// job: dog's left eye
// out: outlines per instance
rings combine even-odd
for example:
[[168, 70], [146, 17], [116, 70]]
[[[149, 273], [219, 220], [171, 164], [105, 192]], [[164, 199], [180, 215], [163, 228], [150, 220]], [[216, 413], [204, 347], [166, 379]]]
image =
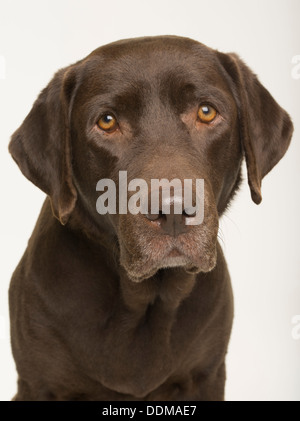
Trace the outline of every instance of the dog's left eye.
[[115, 116], [112, 114], [107, 113], [103, 115], [102, 115], [98, 121], [97, 124], [100, 129], [106, 132], [112, 132], [116, 130], [118, 126], [117, 120]]
[[208, 123], [212, 122], [215, 118], [217, 114], [217, 110], [210, 105], [206, 104], [202, 104], [199, 108], [198, 113], [199, 120], [204, 123]]

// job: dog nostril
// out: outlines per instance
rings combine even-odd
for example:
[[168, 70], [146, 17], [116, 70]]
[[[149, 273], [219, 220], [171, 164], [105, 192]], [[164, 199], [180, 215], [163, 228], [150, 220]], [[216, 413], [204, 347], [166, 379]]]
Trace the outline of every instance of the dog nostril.
[[151, 221], [156, 221], [160, 219], [166, 219], [166, 215], [160, 210], [158, 214], [146, 214], [147, 219]]
[[184, 209], [182, 213], [183, 217], [187, 218], [191, 218], [196, 216], [196, 211], [194, 211], [194, 209], [192, 213], [190, 209]]

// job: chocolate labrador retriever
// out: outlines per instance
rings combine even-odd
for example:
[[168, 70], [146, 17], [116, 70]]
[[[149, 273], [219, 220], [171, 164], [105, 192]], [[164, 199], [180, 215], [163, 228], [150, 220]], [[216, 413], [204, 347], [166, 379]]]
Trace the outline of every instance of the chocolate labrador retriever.
[[[228, 206], [239, 186], [242, 159], [246, 159], [249, 185], [253, 202], [261, 203], [261, 180], [284, 155], [289, 145], [293, 128], [290, 118], [237, 55], [218, 52], [190, 39], [173, 36], [163, 36], [124, 40], [101, 47], [82, 60], [59, 71], [39, 96], [20, 128], [13, 134], [9, 149], [24, 175], [48, 195], [24, 255], [13, 275], [9, 293], [10, 303], [12, 348], [19, 376], [17, 400], [224, 400], [225, 360], [233, 316], [233, 303], [230, 279], [222, 251], [217, 239], [219, 218]], [[170, 213], [161, 211], [163, 199], [159, 198], [159, 209], [142, 212], [98, 212], [96, 204], [100, 196], [97, 184], [100, 180], [110, 180], [121, 190], [119, 175], [125, 172], [129, 181], [143, 178], [149, 187], [151, 179], [204, 180], [203, 223], [193, 224], [195, 215], [182, 206], [180, 213], [174, 212], [175, 190], [169, 189]], [[128, 200], [135, 191], [128, 189]], [[191, 190], [195, 204], [195, 185]], [[116, 194], [117, 207], [120, 199]]]

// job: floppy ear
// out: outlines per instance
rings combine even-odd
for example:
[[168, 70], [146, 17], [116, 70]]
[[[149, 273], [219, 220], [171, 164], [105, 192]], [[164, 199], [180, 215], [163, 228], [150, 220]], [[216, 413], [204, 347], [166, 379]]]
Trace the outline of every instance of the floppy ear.
[[257, 205], [262, 201], [261, 191], [261, 183], [262, 179], [279, 161], [284, 155], [289, 145], [293, 131], [293, 125], [289, 116], [276, 102], [267, 90], [266, 90], [253, 73], [236, 54], [225, 54], [217, 52], [217, 56], [226, 72], [226, 77], [230, 85], [238, 107], [240, 130], [240, 134], [247, 165], [248, 181], [250, 187], [252, 199]]
[[12, 136], [9, 146], [9, 151], [25, 176], [50, 197], [54, 216], [64, 225], [67, 221], [75, 206], [77, 195], [72, 179], [69, 120], [69, 111], [72, 94], [75, 84], [75, 73], [72, 67], [58, 71], [53, 79], [41, 93], [35, 102], [30, 112], [22, 124]]

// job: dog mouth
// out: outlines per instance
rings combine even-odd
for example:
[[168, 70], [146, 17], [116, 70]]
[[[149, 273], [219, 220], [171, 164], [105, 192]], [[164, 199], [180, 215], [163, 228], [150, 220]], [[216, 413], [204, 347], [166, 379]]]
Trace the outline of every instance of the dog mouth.
[[165, 255], [160, 263], [161, 268], [175, 267], [182, 266], [186, 266], [187, 263], [188, 265], [188, 258], [182, 252], [178, 250], [179, 249], [175, 247], [173, 248], [172, 248], [170, 252], [169, 252]]
[[181, 248], [181, 251], [178, 247], [174, 246], [168, 253], [167, 252], [158, 264], [159, 269], [181, 267], [188, 273], [198, 273], [202, 271], [206, 272], [211, 270], [215, 265], [215, 257], [213, 252], [211, 257], [211, 253], [207, 253], [204, 255], [200, 252], [201, 247], [198, 247], [200, 253], [196, 256], [191, 254], [190, 250], [187, 251]]
[[209, 244], [198, 243], [197, 239], [169, 238], [165, 240], [165, 244], [149, 244], [147, 248], [143, 250], [143, 253], [138, 256], [132, 255], [124, 243], [121, 243], [121, 248], [120, 263], [125, 269], [130, 279], [135, 282], [140, 282], [155, 275], [158, 270], [172, 268], [180, 268], [190, 274], [196, 274], [200, 272], [209, 272], [216, 266], [216, 241], [210, 241]]

